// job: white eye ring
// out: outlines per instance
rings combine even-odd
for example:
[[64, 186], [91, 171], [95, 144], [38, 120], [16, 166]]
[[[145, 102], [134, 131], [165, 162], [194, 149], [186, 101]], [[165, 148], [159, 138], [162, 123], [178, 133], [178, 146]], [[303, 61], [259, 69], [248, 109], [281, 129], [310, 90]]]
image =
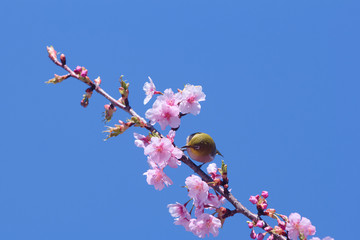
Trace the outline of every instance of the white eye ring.
[[193, 148], [196, 150], [199, 150], [200, 148], [200, 146], [199, 145], [195, 145]]

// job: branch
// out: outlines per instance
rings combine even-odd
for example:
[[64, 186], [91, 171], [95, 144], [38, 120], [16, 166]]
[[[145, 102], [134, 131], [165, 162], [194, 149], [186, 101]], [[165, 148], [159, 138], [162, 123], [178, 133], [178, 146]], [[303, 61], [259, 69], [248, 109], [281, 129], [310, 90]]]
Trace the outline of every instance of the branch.
[[[61, 54], [61, 62], [57, 59], [55, 50], [53, 48], [54, 53], [48, 50], [50, 59], [56, 64], [68, 72], [68, 74], [63, 76], [63, 78], [61, 81], [70, 77], [75, 78], [83, 82], [110, 101], [113, 106], [120, 108], [132, 116], [136, 117], [145, 123], [146, 121], [130, 107], [129, 103], [125, 104], [115, 99], [106, 92], [97, 84], [90, 80], [88, 76], [83, 77], [77, 74], [66, 65], [65, 55]], [[224, 191], [224, 189], [216, 185], [215, 186], [211, 186], [216, 192], [220, 194], [228, 200], [235, 208], [235, 210], [231, 211], [231, 216], [235, 214], [235, 213], [239, 213], [245, 216], [252, 221], [256, 222], [262, 218], [258, 214], [253, 213], [245, 207], [228, 191]], [[202, 178], [202, 180], [208, 183], [213, 182], [213, 179], [207, 174], [198, 166], [184, 154], [183, 154], [180, 160], [181, 161], [188, 166], [197, 174]], [[157, 133], [162, 137], [161, 133], [152, 125], [148, 123], [144, 127], [152, 133], [155, 131]], [[274, 234], [274, 239], [279, 240], [286, 240], [287, 237]], [[264, 228], [270, 225], [265, 222]]]

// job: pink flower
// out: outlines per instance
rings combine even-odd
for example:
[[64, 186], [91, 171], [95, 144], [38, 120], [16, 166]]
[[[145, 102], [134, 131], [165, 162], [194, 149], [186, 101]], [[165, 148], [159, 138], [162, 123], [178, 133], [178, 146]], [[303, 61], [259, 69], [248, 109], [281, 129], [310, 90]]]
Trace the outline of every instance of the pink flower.
[[176, 133], [174, 130], [170, 130], [167, 136], [166, 136], [173, 144], [174, 140]]
[[165, 102], [167, 105], [172, 106], [177, 106], [180, 100], [181, 100], [181, 96], [180, 93], [178, 93], [174, 94], [172, 90], [172, 89], [169, 88], [164, 91], [163, 95], [158, 96], [156, 101], [154, 103], [154, 107], [156, 107], [160, 105], [161, 103]]
[[218, 179], [220, 179], [221, 175], [219, 174], [218, 173], [218, 169], [216, 163], [212, 163], [208, 165], [207, 170], [208, 174], [212, 177], [213, 180]]
[[286, 230], [288, 231], [288, 235], [290, 239], [296, 239], [298, 238], [300, 234], [302, 234], [306, 237], [310, 235], [314, 235], [316, 231], [315, 227], [311, 224], [310, 220], [304, 217], [302, 219], [301, 216], [297, 213], [291, 213], [289, 217], [289, 221], [287, 225], [286, 226]]
[[189, 197], [193, 198], [196, 201], [194, 202], [203, 203], [207, 200], [208, 196], [209, 187], [207, 183], [201, 180], [201, 178], [195, 175], [191, 175], [190, 177], [187, 177], [185, 183], [189, 191], [188, 193]]
[[215, 208], [219, 208], [222, 204], [221, 197], [223, 196], [220, 196], [220, 197], [211, 193], [208, 193], [208, 197], [205, 203], [206, 204], [211, 206]]
[[162, 169], [157, 168], [151, 169], [150, 169], [142, 175], [146, 175], [147, 177], [147, 179], [146, 180], [149, 185], [154, 185], [155, 189], [157, 190], [161, 190], [165, 187], [164, 186], [172, 185], [172, 182], [170, 178], [166, 175], [165, 174]]
[[150, 82], [145, 82], [144, 87], [143, 85], [143, 89], [145, 92], [146, 96], [144, 100], [144, 105], [146, 105], [150, 100], [155, 93], [156, 92], [156, 88], [151, 78], [149, 76], [148, 78]]
[[315, 226], [312, 225], [310, 220], [304, 217], [303, 217], [300, 222], [300, 232], [304, 234], [307, 238], [307, 236], [315, 235], [316, 231], [316, 230]]
[[201, 101], [205, 101], [205, 99], [206, 95], [202, 92], [202, 87], [200, 86], [196, 86], [187, 84], [181, 94], [182, 101], [179, 103], [180, 112], [185, 113], [183, 114], [190, 113], [196, 115], [200, 113], [201, 105], [198, 103]]
[[177, 202], [176, 204], [168, 204], [169, 212], [170, 213], [172, 217], [177, 218], [187, 218], [189, 221], [191, 217], [185, 206]]
[[248, 226], [250, 229], [254, 227], [254, 223], [249, 221], [247, 221], [248, 225]]
[[151, 124], [155, 124], [157, 121], [160, 125], [162, 130], [163, 130], [169, 125], [173, 128], [178, 128], [180, 125], [180, 121], [179, 114], [180, 112], [178, 106], [170, 106], [164, 102], [163, 101], [155, 105], [155, 103], [153, 107], [153, 108], [147, 110], [145, 114], [146, 118], [148, 118], [149, 119]]
[[178, 164], [179, 166], [181, 165], [181, 161], [177, 160], [180, 159], [183, 155], [183, 151], [182, 151], [178, 148], [174, 147], [172, 151], [171, 152], [171, 156], [168, 160], [167, 164], [171, 167], [173, 168], [177, 168]]
[[175, 203], [177, 204], [170, 204], [167, 206], [171, 215], [171, 216], [175, 218], [175, 220], [174, 224], [176, 225], [180, 225], [184, 226], [187, 231], [190, 231], [189, 226], [190, 221], [191, 217], [190, 213], [187, 210], [185, 206], [179, 203]]
[[149, 136], [145, 136], [137, 133], [134, 133], [135, 142], [135, 146], [144, 148], [149, 145], [151, 140]]
[[151, 140], [150, 144], [145, 147], [144, 149], [144, 153], [145, 155], [149, 155], [151, 159], [152, 160], [156, 163], [162, 168], [166, 166], [169, 160], [172, 155], [172, 151], [174, 150], [174, 147], [169, 139], [165, 138], [152, 137]]
[[221, 226], [221, 221], [217, 218], [209, 214], [203, 213], [205, 214], [200, 215], [197, 219], [191, 219], [190, 221], [189, 228], [193, 234], [194, 233], [197, 237], [203, 238], [210, 235], [210, 232], [214, 237], [218, 235], [219, 231], [219, 229]]
[[203, 202], [195, 201], [194, 200], [195, 210], [195, 217], [197, 217], [201, 216], [204, 212], [205, 207]]

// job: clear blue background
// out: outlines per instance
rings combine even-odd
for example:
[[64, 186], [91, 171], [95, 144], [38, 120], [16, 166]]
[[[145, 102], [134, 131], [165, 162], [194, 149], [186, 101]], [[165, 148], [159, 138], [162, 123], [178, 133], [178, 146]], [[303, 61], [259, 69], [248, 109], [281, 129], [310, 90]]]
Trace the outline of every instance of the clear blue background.
[[[287, 215], [295, 211], [310, 219], [317, 228], [317, 236], [322, 237], [329, 235], [337, 239], [353, 239], [358, 224], [357, 211], [359, 195], [359, 163], [360, 123], [359, 41], [360, 5], [358, 1], [305, 0], [301, 1], [205, 1], [148, 1], [3, 1], [0, 5], [1, 36], [0, 41], [0, 65], [1, 81], [0, 108], [0, 238], [8, 240], [147, 239], [198, 239], [194, 235], [175, 225], [165, 206], [170, 203], [187, 201], [186, 190], [182, 188], [186, 177], [193, 173], [186, 166], [165, 170], [175, 184], [159, 192], [147, 184], [143, 175], [148, 167], [143, 151], [134, 146], [132, 132], [146, 133], [141, 129], [131, 129], [123, 135], [105, 142], [104, 125], [101, 120], [103, 105], [108, 103], [102, 96], [94, 94], [87, 109], [81, 108], [80, 102], [86, 86], [73, 78], [58, 85], [47, 85], [43, 83], [56, 74], [66, 73], [48, 59], [45, 46], [51, 45], [67, 55], [68, 64], [73, 68], [79, 65], [88, 67], [91, 79], [101, 76], [103, 88], [118, 98], [118, 78], [122, 73], [131, 85], [130, 100], [134, 109], [142, 115], [151, 104], [144, 106], [142, 86], [150, 75], [159, 90], [182, 88], [185, 83], [200, 84], [207, 96], [200, 115], [185, 117], [175, 140], [180, 145], [184, 144], [186, 135], [198, 131], [208, 132], [213, 136], [229, 167], [230, 186], [235, 196], [247, 207], [254, 210], [247, 198], [264, 190], [270, 191], [269, 206]], [[244, 215], [237, 215], [227, 220], [217, 239], [248, 239], [249, 233]], [[126, 120], [129, 115], [118, 110], [111, 125], [119, 119]]]

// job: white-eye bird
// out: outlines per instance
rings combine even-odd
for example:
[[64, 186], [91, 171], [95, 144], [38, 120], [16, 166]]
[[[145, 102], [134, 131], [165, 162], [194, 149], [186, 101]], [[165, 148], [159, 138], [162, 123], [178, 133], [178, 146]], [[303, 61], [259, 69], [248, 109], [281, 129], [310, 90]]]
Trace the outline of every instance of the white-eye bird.
[[187, 151], [191, 159], [192, 159], [199, 162], [206, 163], [213, 161], [215, 156], [218, 154], [218, 155], [223, 156], [217, 149], [214, 141], [211, 137], [211, 136], [205, 133], [199, 132], [191, 134], [187, 137], [186, 144], [182, 149]]

